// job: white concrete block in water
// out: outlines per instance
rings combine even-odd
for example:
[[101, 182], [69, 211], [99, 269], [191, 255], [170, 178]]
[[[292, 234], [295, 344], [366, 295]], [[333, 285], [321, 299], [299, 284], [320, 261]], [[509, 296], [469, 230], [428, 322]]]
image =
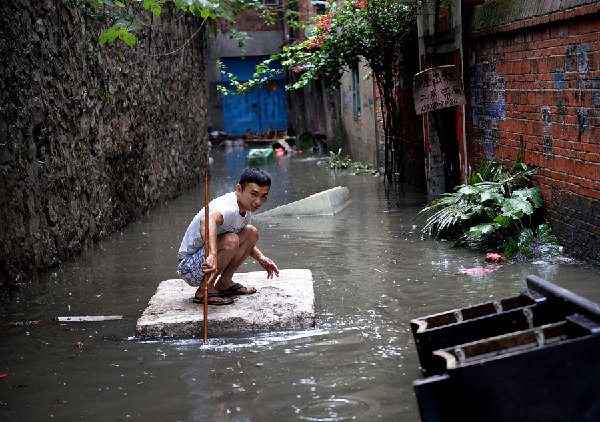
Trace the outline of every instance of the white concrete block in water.
[[312, 195], [306, 198], [256, 214], [252, 218], [291, 216], [314, 215], [332, 215], [338, 212], [346, 206], [349, 202], [350, 195], [347, 187], [338, 186]]
[[[288, 269], [280, 271], [280, 276], [273, 279], [267, 279], [267, 272], [261, 271], [235, 274], [233, 280], [249, 287], [254, 287], [258, 290], [256, 294], [232, 296], [236, 302], [232, 305], [208, 306], [208, 337], [217, 337], [225, 334], [305, 329], [313, 327], [315, 323], [314, 292], [312, 275], [309, 269]], [[203, 305], [191, 302], [196, 290], [181, 279], [170, 279], [160, 283], [156, 293], [149, 301], [149, 305], [138, 320], [136, 328], [137, 336], [143, 339], [152, 339], [166, 337], [203, 337]]]

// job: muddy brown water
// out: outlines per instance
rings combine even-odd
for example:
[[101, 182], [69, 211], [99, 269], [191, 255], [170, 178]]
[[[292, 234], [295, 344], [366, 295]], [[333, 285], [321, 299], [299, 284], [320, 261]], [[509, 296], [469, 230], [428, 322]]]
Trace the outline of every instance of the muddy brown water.
[[[410, 220], [428, 198], [408, 186], [391, 188], [374, 176], [358, 176], [328, 169], [322, 156], [284, 156], [268, 167], [274, 183], [265, 210], [338, 185], [349, 187], [352, 202], [336, 216], [289, 218], [260, 224], [259, 248], [282, 268], [309, 268], [315, 280], [317, 323], [313, 330], [211, 338], [207, 346], [200, 339], [139, 342], [134, 338], [136, 322], [160, 281], [175, 277], [177, 249], [188, 223], [204, 203], [204, 184], [164, 205], [44, 276], [41, 282], [16, 293], [2, 303], [0, 375], [0, 416], [3, 420], [26, 421], [40, 420], [242, 421], [419, 421], [419, 415], [411, 383], [421, 375], [409, 323], [412, 318], [512, 295], [524, 288], [527, 274], [536, 274], [595, 301], [600, 301], [600, 268], [585, 265], [544, 262], [509, 264], [485, 276], [455, 275], [458, 270], [485, 265], [483, 254], [424, 237], [419, 230], [423, 223]], [[232, 190], [245, 163], [246, 150], [223, 147], [213, 149], [211, 198]], [[123, 315], [123, 320], [59, 325], [51, 317], [73, 315]], [[37, 325], [9, 326], [10, 321], [41, 320]], [[240, 271], [260, 271], [259, 265], [249, 260]]]

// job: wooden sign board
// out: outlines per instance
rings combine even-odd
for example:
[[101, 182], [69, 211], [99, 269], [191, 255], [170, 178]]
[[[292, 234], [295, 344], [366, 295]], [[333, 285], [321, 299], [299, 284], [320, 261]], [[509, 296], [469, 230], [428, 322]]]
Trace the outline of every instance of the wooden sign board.
[[465, 99], [461, 81], [454, 65], [447, 65], [428, 69], [416, 74], [414, 80], [413, 88], [416, 114], [419, 115], [431, 111], [465, 104]]

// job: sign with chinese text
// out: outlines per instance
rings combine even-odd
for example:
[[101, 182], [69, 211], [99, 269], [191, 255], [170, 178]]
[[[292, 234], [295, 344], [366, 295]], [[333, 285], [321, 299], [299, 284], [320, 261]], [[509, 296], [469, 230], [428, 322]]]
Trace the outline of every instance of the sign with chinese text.
[[415, 75], [413, 87], [416, 113], [418, 115], [431, 111], [466, 104], [461, 82], [454, 65], [448, 65], [427, 69]]

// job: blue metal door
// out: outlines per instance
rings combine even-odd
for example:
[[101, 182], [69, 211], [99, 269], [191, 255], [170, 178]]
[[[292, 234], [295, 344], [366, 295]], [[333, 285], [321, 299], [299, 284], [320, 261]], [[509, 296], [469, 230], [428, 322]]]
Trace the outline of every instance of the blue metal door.
[[[257, 89], [253, 89], [250, 93], [243, 95], [223, 95], [223, 115], [225, 132], [232, 135], [240, 135], [248, 133], [248, 129], [254, 133], [259, 132], [260, 126], [260, 110], [258, 106], [259, 102], [259, 93]], [[227, 83], [221, 82], [225, 85]]]
[[[275, 130], [282, 131], [286, 130], [288, 125], [285, 89], [283, 74], [275, 76], [271, 84], [255, 88], [247, 94], [241, 95], [223, 95], [223, 107], [224, 129], [229, 135], [242, 135], [247, 134], [249, 130], [253, 133], [266, 132]], [[267, 58], [267, 56], [255, 56], [257, 57], [237, 58], [221, 58], [222, 62], [225, 64], [227, 72], [237, 76], [237, 80], [241, 82], [249, 80], [255, 71], [256, 65]], [[228, 78], [222, 77], [222, 85], [230, 85]], [[271, 63], [272, 68], [281, 67], [279, 63]]]

